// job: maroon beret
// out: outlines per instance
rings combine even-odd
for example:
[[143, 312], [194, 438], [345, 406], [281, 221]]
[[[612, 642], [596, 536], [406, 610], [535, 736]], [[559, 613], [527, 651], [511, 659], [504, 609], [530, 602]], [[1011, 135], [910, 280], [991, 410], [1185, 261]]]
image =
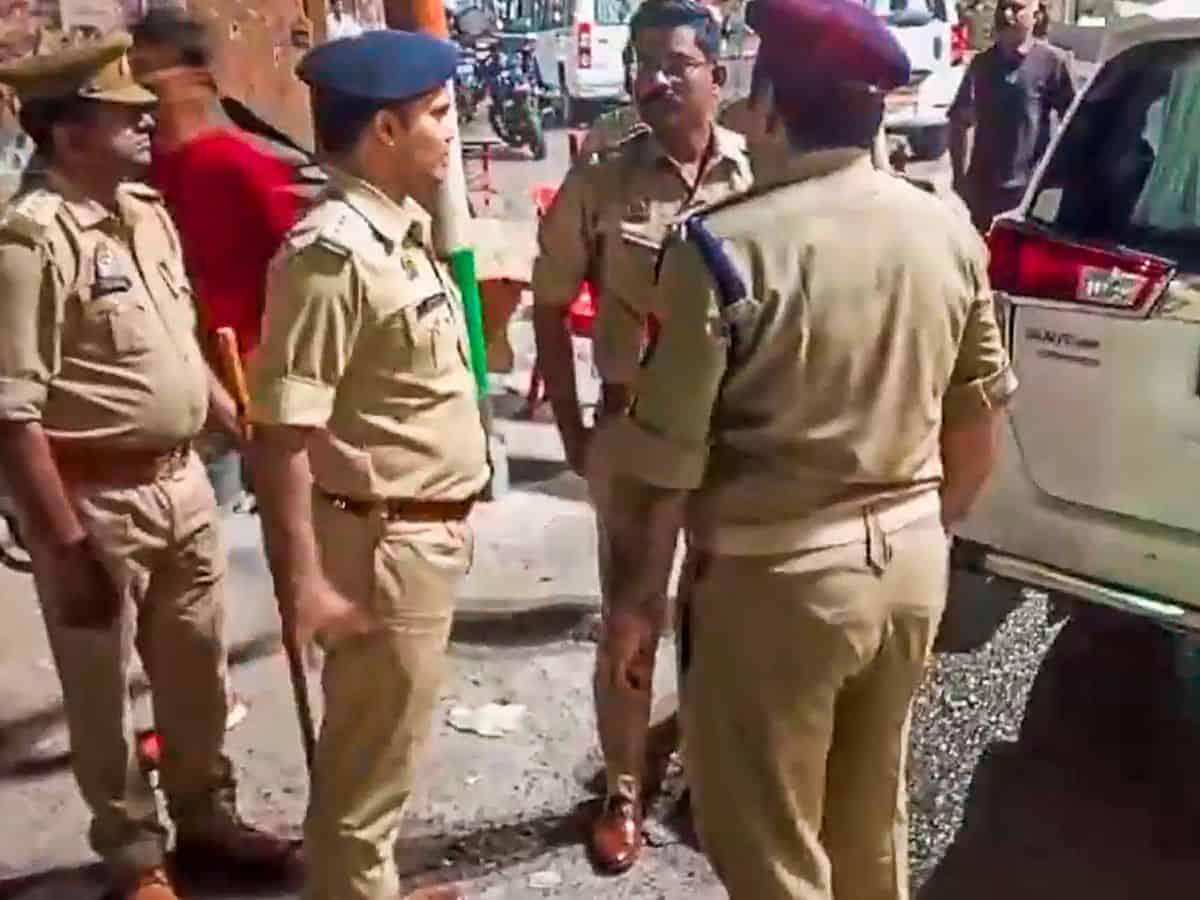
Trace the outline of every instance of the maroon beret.
[[878, 16], [859, 0], [753, 0], [747, 11], [747, 22], [757, 33], [761, 41], [757, 63], [772, 82], [777, 102], [786, 108], [789, 98], [804, 98], [826, 94], [830, 83], [853, 84], [885, 93], [907, 84], [911, 76], [910, 62], [904, 50], [888, 28], [886, 18]]

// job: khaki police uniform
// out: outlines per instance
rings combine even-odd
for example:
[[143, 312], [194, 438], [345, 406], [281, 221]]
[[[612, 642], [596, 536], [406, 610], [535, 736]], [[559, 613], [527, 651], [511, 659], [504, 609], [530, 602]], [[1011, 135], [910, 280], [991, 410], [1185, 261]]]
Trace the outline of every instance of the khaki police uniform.
[[114, 581], [124, 605], [108, 630], [67, 629], [60, 622], [56, 560], [35, 543], [31, 547], [35, 581], [62, 686], [76, 778], [93, 815], [91, 845], [123, 878], [163, 864], [165, 834], [153, 794], [137, 764], [128, 689], [131, 656], [136, 649], [152, 684], [156, 724], [164, 740], [161, 777], [180, 834], [204, 832], [215, 818], [233, 820], [234, 787], [229, 764], [221, 751], [226, 713], [226, 668], [222, 634], [225, 557], [217, 532], [215, 499], [201, 463], [189, 447], [208, 416], [207, 368], [195, 337], [196, 314], [175, 231], [159, 195], [141, 184], [122, 188], [115, 211], [94, 202], [52, 171], [40, 185], [15, 198], [0, 222], [0, 420], [41, 423], [92, 548]]
[[[711, 156], [697, 182], [690, 184], [650, 131], [639, 131], [599, 161], [572, 168], [539, 228], [539, 255], [534, 265], [534, 303], [566, 308], [575, 298], [582, 282], [590, 279], [599, 294], [593, 338], [595, 361], [605, 392], [602, 416], [620, 411], [620, 399], [637, 379], [647, 322], [664, 314], [654, 286], [655, 268], [663, 240], [675, 221], [690, 211], [748, 189], [753, 181], [743, 138], [727, 130], [715, 128]], [[598, 728], [607, 763], [609, 795], [635, 799], [640, 791], [651, 696], [614, 683], [603, 653], [597, 663], [596, 692]], [[603, 454], [591, 454], [589, 483], [598, 514], [601, 590], [607, 596], [609, 551], [603, 523], [608, 479]], [[665, 584], [658, 619], [666, 618]]]
[[451, 279], [431, 252], [429, 216], [413, 201], [397, 204], [369, 184], [334, 169], [329, 188], [285, 240], [269, 274], [264, 339], [251, 365], [252, 420], [259, 423], [313, 428], [307, 449], [313, 477], [313, 522], [323, 570], [341, 594], [363, 605], [378, 626], [372, 633], [326, 646], [323, 682], [325, 701], [306, 828], [307, 898], [319, 900], [395, 900], [399, 889], [393, 854], [401, 809], [410, 789], [417, 752], [428, 733], [437, 701], [457, 584], [468, 568], [472, 547], [465, 515], [489, 476], [460, 300]]
[[632, 412], [602, 435], [611, 468], [631, 480], [689, 493], [688, 527], [699, 557], [686, 615], [682, 712], [689, 776], [702, 843], [734, 900], [896, 900], [907, 896], [905, 760], [911, 698], [921, 682], [947, 591], [947, 539], [940, 522], [940, 431], [1007, 400], [1016, 386], [995, 320], [983, 246], [969, 225], [930, 195], [874, 168], [867, 151], [831, 150], [795, 156], [780, 185], [709, 211], [705, 221], [747, 288], [747, 298], [733, 314], [721, 315], [710, 270], [691, 241], [670, 247], [659, 283], [671, 311], [641, 375]]
[[618, 107], [605, 113], [595, 120], [587, 132], [578, 150], [578, 159], [587, 161], [594, 156], [610, 152], [626, 140], [644, 131], [648, 131], [650, 127], [642, 121], [636, 105], [631, 104]]

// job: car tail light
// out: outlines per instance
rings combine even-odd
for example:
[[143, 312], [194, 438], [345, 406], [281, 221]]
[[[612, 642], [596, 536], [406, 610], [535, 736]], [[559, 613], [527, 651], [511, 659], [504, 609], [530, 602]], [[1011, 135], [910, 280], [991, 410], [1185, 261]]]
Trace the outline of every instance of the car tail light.
[[993, 287], [1013, 296], [1046, 299], [1130, 312], [1144, 309], [1159, 298], [1175, 274], [1177, 267], [1171, 260], [1122, 249], [1108, 249], [1074, 242], [1050, 236], [1039, 229], [1018, 222], [998, 220], [987, 237], [991, 254], [990, 275]]
[[960, 23], [951, 26], [951, 47], [950, 54], [951, 64], [956, 65], [964, 62], [970, 49], [970, 32], [968, 23]]
[[592, 60], [592, 31], [590, 23], [580, 23], [577, 27], [577, 56], [579, 68], [590, 68]]

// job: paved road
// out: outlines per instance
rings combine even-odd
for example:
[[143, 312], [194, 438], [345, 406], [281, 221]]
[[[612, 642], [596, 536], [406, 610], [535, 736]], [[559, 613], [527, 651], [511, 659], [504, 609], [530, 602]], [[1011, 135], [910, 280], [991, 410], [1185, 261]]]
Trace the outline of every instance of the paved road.
[[[919, 900], [1195, 900], [1200, 874], [1196, 815], [1200, 802], [1189, 775], [1200, 744], [1172, 670], [1174, 644], [1163, 635], [1115, 619], [1062, 615], [1047, 598], [963, 576], [952, 589], [953, 610], [917, 707], [910, 769], [913, 878]], [[672, 804], [679, 786], [656, 806], [655, 848], [634, 874], [612, 881], [593, 874], [580, 843], [598, 773], [589, 686], [593, 648], [589, 618], [597, 607], [592, 524], [580, 482], [565, 472], [557, 439], [546, 420], [518, 421], [511, 414], [520, 404], [504, 385], [522, 386], [532, 357], [527, 320], [512, 325], [519, 371], [497, 382], [497, 406], [511, 455], [513, 490], [477, 512], [478, 555], [464, 592], [464, 616], [455, 631], [436, 732], [414, 794], [399, 856], [409, 884], [452, 877], [465, 879], [475, 900], [635, 898], [714, 900], [722, 895], [702, 857], [679, 840]], [[0, 900], [91, 900], [99, 895], [98, 873], [84, 843], [85, 813], [71, 781], [56, 683], [28, 579], [0, 570], [0, 593], [6, 600], [0, 639]], [[229, 737], [247, 815], [274, 828], [293, 827], [303, 813], [306, 783], [255, 518], [240, 514], [225, 523], [231, 558], [229, 635], [235, 687], [248, 703], [251, 715]], [[510, 212], [529, 215], [529, 189], [561, 172], [566, 152], [557, 134], [549, 163], [498, 161], [495, 174]], [[491, 702], [519, 704], [527, 709], [518, 731], [498, 740], [457, 731], [447, 723], [451, 709]], [[295, 897], [294, 891], [250, 891], [246, 886], [201, 884], [187, 894], [196, 898]], [[671, 690], [670, 645], [664, 646], [659, 688]], [[140, 722], [150, 717], [143, 694], [137, 708]]]

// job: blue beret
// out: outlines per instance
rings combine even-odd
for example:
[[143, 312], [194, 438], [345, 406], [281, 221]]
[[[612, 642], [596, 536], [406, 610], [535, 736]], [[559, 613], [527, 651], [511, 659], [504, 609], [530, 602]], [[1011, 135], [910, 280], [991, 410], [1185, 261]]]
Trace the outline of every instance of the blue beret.
[[747, 11], [747, 21], [760, 37], [759, 63], [773, 84], [777, 101], [786, 107], [789, 97], [808, 97], [822, 94], [830, 82], [857, 84], [886, 93], [907, 84], [911, 76], [910, 62], [904, 50], [887, 27], [886, 18], [879, 16], [858, 0], [753, 0]]
[[459, 53], [457, 45], [427, 34], [385, 29], [368, 31], [358, 36], [339, 39], [321, 45], [309, 51], [300, 62], [296, 74], [309, 86], [360, 99], [384, 102], [402, 101], [419, 96], [445, 84], [455, 72]]

